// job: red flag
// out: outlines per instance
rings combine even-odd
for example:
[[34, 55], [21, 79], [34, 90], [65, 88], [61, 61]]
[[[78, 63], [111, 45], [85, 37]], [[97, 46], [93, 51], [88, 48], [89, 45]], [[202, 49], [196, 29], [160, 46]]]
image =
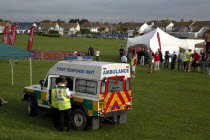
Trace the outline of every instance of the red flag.
[[160, 51], [161, 49], [161, 42], [159, 32], [157, 32], [158, 43], [159, 45]]
[[9, 43], [10, 45], [14, 45], [16, 40], [16, 35], [17, 25], [13, 25], [11, 28], [10, 38]]
[[5, 26], [3, 34], [3, 38], [2, 42], [5, 43], [9, 42], [8, 41], [8, 26]]
[[31, 51], [32, 49], [33, 42], [33, 38], [34, 34], [35, 26], [32, 26], [30, 29], [30, 33], [28, 41], [28, 44], [27, 51]]

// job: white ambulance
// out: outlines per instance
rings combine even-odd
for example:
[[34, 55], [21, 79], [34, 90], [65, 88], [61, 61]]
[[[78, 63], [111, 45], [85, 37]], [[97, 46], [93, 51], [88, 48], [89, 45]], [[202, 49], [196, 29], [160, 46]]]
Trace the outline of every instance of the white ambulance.
[[59, 61], [49, 70], [44, 80], [40, 80], [40, 85], [35, 85], [29, 86], [24, 88], [24, 96], [23, 101], [28, 101], [28, 113], [31, 117], [37, 115], [37, 111], [40, 107], [51, 109], [51, 91], [54, 87], [56, 78], [59, 77], [66, 78], [69, 84], [67, 86], [69, 89], [75, 91], [75, 93], [71, 101], [73, 113], [73, 125], [76, 130], [84, 130], [89, 127], [91, 129], [95, 129], [99, 128], [99, 119], [103, 118], [106, 122], [110, 122], [114, 124], [118, 124], [122, 123], [127, 122], [127, 112], [131, 109], [132, 105], [131, 87], [130, 76], [130, 68], [129, 64], [121, 63], [100, 62], [94, 61]]

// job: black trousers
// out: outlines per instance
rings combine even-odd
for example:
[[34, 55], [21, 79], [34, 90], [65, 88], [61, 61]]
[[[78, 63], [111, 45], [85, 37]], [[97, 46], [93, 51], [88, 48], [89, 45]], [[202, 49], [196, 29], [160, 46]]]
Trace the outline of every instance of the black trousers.
[[60, 117], [59, 110], [56, 108], [52, 108], [53, 118], [53, 124], [55, 128], [60, 128]]
[[67, 130], [71, 130], [72, 128], [72, 110], [70, 109], [66, 109], [68, 110], [62, 110], [58, 111], [60, 112], [60, 129], [63, 130], [64, 130], [64, 121], [66, 117], [67, 123]]
[[99, 56], [96, 56], [96, 61], [99, 61]]
[[175, 69], [176, 62], [172, 61], [171, 64], [171, 69]]

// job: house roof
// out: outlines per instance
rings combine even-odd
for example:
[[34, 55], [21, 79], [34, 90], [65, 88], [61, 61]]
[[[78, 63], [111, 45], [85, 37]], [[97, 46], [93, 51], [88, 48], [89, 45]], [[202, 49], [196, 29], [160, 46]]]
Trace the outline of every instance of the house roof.
[[104, 24], [105, 26], [109, 28], [116, 28], [116, 25], [115, 24], [105, 23]]
[[164, 21], [162, 22], [155, 22], [153, 27], [152, 25], [153, 28], [161, 27], [159, 28], [165, 28], [172, 22], [170, 21]]
[[64, 31], [69, 31], [71, 27], [72, 28], [76, 28], [78, 24], [76, 23], [62, 23], [61, 22], [60, 27], [64, 28]]
[[210, 21], [195, 21], [192, 25], [191, 27], [201, 26], [205, 27], [203, 26], [210, 26]]
[[176, 22], [173, 27], [173, 30], [171, 31], [176, 32], [183, 32], [185, 28], [186, 30], [186, 28], [189, 29], [189, 27], [194, 23], [191, 21], [189, 22]]
[[200, 25], [195, 27], [194, 28], [192, 31], [193, 32], [198, 32], [204, 27]]
[[24, 30], [28, 29], [33, 26], [34, 23], [24, 22], [19, 22], [21, 23], [17, 23], [17, 26], [19, 30]]
[[132, 30], [136, 28], [140, 28], [144, 23], [132, 23], [128, 26], [128, 30]]
[[108, 28], [114, 28], [116, 27], [112, 24], [108, 23], [104, 23], [94, 22], [96, 23], [92, 22], [86, 22], [82, 24], [81, 27], [86, 27], [90, 28], [92, 27], [96, 27], [103, 28], [101, 27]]
[[203, 27], [209, 27], [210, 29], [210, 21], [196, 21], [190, 26], [193, 28], [192, 32], [196, 32], [200, 31]]
[[42, 21], [39, 25], [40, 28], [41, 26], [43, 32], [44, 31], [48, 31], [50, 27], [54, 27], [58, 24], [56, 23], [42, 23]]
[[88, 28], [95, 27], [101, 27], [100, 23], [96, 23], [86, 22], [82, 24], [81, 27], [90, 27]]

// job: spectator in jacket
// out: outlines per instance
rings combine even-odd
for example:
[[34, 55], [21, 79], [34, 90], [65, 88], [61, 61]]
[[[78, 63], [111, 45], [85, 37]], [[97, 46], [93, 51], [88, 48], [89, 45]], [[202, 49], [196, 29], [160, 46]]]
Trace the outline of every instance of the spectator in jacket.
[[165, 51], [165, 59], [164, 68], [169, 68], [169, 58], [171, 57], [169, 51]]
[[208, 75], [210, 75], [210, 51], [208, 51], [207, 54], [207, 61], [206, 61], [208, 64], [209, 70]]
[[159, 49], [158, 48], [158, 52], [160, 56], [160, 67], [162, 67], [163, 58], [162, 53], [163, 52]]
[[177, 59], [177, 54], [176, 56], [175, 50], [171, 56], [171, 70], [174, 70], [175, 68], [176, 63]]
[[200, 64], [200, 55], [196, 52], [198, 51], [194, 50], [193, 59], [193, 66], [194, 70], [192, 70], [197, 72], [198, 70], [198, 68]]
[[155, 72], [160, 72], [160, 58], [161, 60], [160, 55], [157, 50], [156, 52], [153, 57], [154, 57], [155, 69], [154, 67]]
[[153, 52], [154, 51], [150, 50], [147, 56], [148, 72], [151, 73], [152, 73], [152, 64], [153, 56]]
[[140, 65], [144, 65], [145, 61], [145, 52], [144, 48], [140, 48], [142, 49], [138, 52], [138, 56], [140, 57], [140, 62], [139, 60]]
[[200, 57], [201, 55], [200, 65], [202, 74], [203, 73], [207, 72], [206, 71], [206, 57], [207, 59], [206, 54], [204, 50], [201, 50]]
[[120, 58], [121, 58], [125, 52], [125, 49], [124, 51], [123, 46], [121, 46], [120, 50], [119, 48]]
[[178, 70], [183, 70], [183, 58], [184, 54], [181, 49], [180, 52], [178, 55]]

